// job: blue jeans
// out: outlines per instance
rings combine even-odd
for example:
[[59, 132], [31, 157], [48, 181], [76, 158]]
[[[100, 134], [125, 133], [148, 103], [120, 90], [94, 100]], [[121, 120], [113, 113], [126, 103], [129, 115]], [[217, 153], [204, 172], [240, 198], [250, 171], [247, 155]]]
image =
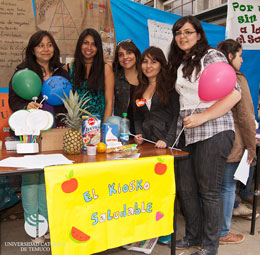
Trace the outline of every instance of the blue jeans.
[[231, 221], [232, 217], [232, 213], [234, 205], [236, 194], [236, 185], [237, 181], [235, 180], [234, 179], [234, 174], [239, 164], [239, 162], [236, 162], [232, 163], [227, 163], [226, 166], [225, 172], [223, 177], [222, 188], [222, 192], [221, 190], [222, 195], [223, 205], [223, 221], [221, 230], [220, 237], [226, 237], [230, 230]]
[[24, 217], [26, 221], [29, 216], [30, 216], [34, 214], [39, 214], [43, 216], [48, 220], [47, 208], [46, 195], [45, 182], [44, 177], [44, 173], [39, 173], [41, 174], [28, 174], [22, 175], [22, 186], [21, 190], [22, 194], [22, 203], [24, 211]]
[[195, 143], [181, 149], [189, 152], [190, 154], [189, 158], [179, 160], [175, 170], [176, 176], [176, 183], [177, 193], [186, 222], [185, 229], [186, 238], [189, 240], [201, 242], [201, 248], [217, 253], [219, 242], [218, 242], [221, 229], [223, 211], [222, 207], [221, 190], [222, 181], [226, 165], [226, 160], [232, 148], [235, 135], [233, 131], [224, 131], [206, 140]]

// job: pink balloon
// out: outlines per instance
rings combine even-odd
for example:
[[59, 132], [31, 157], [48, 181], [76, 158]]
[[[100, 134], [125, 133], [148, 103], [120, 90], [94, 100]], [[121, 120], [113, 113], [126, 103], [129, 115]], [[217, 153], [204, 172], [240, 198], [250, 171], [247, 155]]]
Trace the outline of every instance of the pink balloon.
[[236, 75], [235, 71], [232, 66], [226, 63], [222, 62], [217, 62], [211, 64], [204, 69], [200, 77], [199, 81], [198, 94], [201, 100], [204, 101], [213, 101], [218, 100], [225, 97], [226, 96], [232, 91], [235, 86], [236, 82]]

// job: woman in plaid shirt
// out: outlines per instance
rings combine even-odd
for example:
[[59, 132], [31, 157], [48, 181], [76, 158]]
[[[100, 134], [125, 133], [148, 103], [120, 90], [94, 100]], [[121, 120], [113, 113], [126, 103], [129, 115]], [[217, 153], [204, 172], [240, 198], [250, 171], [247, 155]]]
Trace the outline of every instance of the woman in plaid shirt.
[[222, 215], [221, 186], [227, 158], [233, 145], [234, 135], [234, 121], [230, 110], [241, 98], [239, 85], [237, 83], [234, 90], [227, 96], [223, 99], [217, 101], [209, 102], [200, 101], [198, 94], [198, 86], [200, 76], [205, 67], [215, 62], [227, 62], [225, 56], [220, 52], [216, 50], [210, 49], [205, 33], [198, 19], [192, 16], [187, 16], [177, 20], [172, 29], [173, 37], [168, 58], [170, 70], [175, 88], [179, 95], [180, 109], [177, 133], [184, 126], [185, 128], [180, 140], [179, 145], [181, 149], [190, 153], [190, 157], [179, 162], [176, 168], [176, 182], [177, 192], [186, 221], [185, 231], [186, 235], [182, 240], [178, 240], [176, 244], [177, 249], [184, 249], [194, 246], [202, 248], [198, 251], [191, 254], [193, 255], [216, 255], [219, 243], [219, 237], [222, 221]]

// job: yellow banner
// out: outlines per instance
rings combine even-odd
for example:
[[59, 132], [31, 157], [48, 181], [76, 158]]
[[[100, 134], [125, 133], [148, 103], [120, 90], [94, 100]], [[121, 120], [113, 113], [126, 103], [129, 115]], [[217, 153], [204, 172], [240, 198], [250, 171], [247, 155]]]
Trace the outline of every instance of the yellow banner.
[[175, 193], [175, 185], [173, 156], [168, 156], [152, 157], [129, 160], [123, 160], [50, 167], [45, 168], [45, 178], [46, 184], [48, 213], [52, 247], [52, 255], [91, 254], [130, 243], [173, 233], [173, 217]]

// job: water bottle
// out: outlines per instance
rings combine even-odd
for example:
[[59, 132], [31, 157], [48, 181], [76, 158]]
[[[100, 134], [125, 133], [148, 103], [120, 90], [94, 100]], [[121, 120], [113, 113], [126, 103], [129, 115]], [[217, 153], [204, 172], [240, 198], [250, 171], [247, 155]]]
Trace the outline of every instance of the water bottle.
[[123, 113], [122, 115], [123, 117], [121, 121], [120, 122], [120, 140], [123, 146], [124, 145], [129, 144], [129, 120], [127, 118], [127, 113]]

